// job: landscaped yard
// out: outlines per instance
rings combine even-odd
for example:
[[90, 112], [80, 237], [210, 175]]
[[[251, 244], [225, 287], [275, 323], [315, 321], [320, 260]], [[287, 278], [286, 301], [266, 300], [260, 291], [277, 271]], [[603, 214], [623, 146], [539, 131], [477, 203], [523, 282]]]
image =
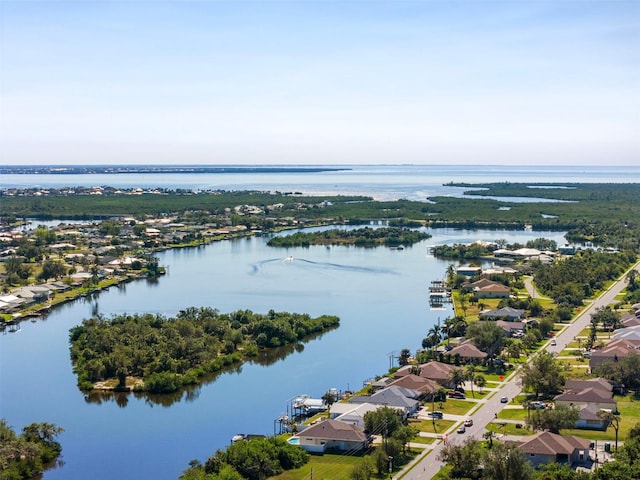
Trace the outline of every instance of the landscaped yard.
[[270, 479], [275, 480], [306, 480], [311, 478], [311, 472], [313, 468], [313, 476], [314, 480], [333, 480], [337, 478], [348, 478], [355, 465], [362, 461], [363, 457], [361, 456], [339, 455], [326, 454], [322, 455], [312, 455], [309, 462], [299, 469], [287, 471]]

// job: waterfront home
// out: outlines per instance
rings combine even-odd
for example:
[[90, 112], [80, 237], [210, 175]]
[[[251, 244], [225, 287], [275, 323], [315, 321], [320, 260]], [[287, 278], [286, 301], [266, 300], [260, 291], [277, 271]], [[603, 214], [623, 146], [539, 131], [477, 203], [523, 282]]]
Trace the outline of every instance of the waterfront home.
[[354, 396], [349, 399], [349, 403], [356, 404], [368, 403], [380, 406], [386, 406], [401, 409], [405, 418], [417, 412], [419, 408], [419, 401], [417, 400], [422, 395], [419, 391], [398, 387], [388, 387], [369, 396]]
[[453, 370], [460, 369], [460, 367], [436, 361], [432, 361], [427, 363], [419, 365], [418, 367], [414, 366], [406, 366], [401, 368], [394, 373], [394, 377], [399, 378], [413, 373], [413, 370], [417, 368], [418, 376], [432, 380], [445, 387], [450, 387], [450, 375]]
[[328, 450], [347, 451], [355, 452], [366, 449], [369, 443], [363, 428], [358, 426], [331, 419], [326, 419], [306, 428], [299, 433], [300, 447], [311, 453], [323, 453]]
[[456, 269], [456, 274], [464, 276], [471, 277], [479, 275], [482, 273], [482, 268], [478, 266], [469, 265], [467, 266], [461, 266]]
[[[330, 418], [349, 424], [358, 426], [364, 429], [365, 427], [364, 417], [366, 413], [374, 411], [382, 407], [378, 404], [365, 403], [359, 404], [355, 404], [339, 402], [332, 405], [330, 411]], [[404, 411], [400, 408], [396, 408], [402, 415]]]
[[590, 440], [572, 436], [564, 436], [545, 431], [525, 438], [517, 442], [520, 449], [527, 460], [532, 463], [534, 467], [553, 462], [561, 464], [567, 464], [571, 467], [582, 465], [586, 465], [590, 463], [589, 454]]
[[395, 386], [413, 390], [421, 393], [421, 397], [429, 397], [438, 392], [441, 387], [436, 381], [413, 374], [409, 374], [393, 380], [387, 386]]
[[506, 307], [498, 309], [492, 310], [487, 310], [480, 312], [479, 316], [480, 320], [494, 320], [517, 321], [522, 321], [525, 311], [526, 310], [521, 309], [517, 309], [510, 307]]
[[462, 360], [465, 362], [469, 362], [476, 363], [486, 359], [487, 353], [483, 352], [477, 347], [473, 344], [472, 340], [467, 340], [462, 343], [449, 351], [448, 354], [454, 357], [458, 356]]
[[508, 298], [510, 295], [510, 288], [500, 283], [484, 278], [472, 283], [463, 284], [463, 289], [473, 293], [475, 297], [479, 299], [494, 298]]

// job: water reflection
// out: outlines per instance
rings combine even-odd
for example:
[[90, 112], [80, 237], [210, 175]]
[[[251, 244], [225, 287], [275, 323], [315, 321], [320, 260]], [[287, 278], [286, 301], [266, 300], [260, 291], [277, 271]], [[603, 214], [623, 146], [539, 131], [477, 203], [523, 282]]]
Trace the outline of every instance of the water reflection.
[[[243, 363], [227, 366], [217, 372], [212, 373], [202, 376], [200, 384], [184, 387], [175, 392], [159, 394], [144, 392], [121, 392], [98, 390], [91, 391], [84, 396], [87, 403], [99, 404], [114, 402], [121, 408], [127, 407], [129, 400], [129, 396], [133, 395], [136, 399], [141, 399], [151, 406], [156, 405], [168, 407], [181, 401], [192, 402], [199, 397], [202, 386], [215, 382], [222, 374], [241, 374]], [[259, 352], [258, 356], [248, 360], [245, 362], [262, 366], [269, 366], [284, 359], [293, 353], [302, 353], [305, 348], [304, 343], [320, 339], [328, 332], [339, 327], [335, 327], [324, 332], [311, 335], [302, 342], [265, 350]]]

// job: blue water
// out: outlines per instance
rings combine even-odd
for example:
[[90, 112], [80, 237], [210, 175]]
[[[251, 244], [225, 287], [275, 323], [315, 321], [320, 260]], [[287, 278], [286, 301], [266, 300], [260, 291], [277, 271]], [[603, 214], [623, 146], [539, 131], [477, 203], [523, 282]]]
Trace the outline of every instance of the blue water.
[[[168, 267], [168, 274], [156, 283], [137, 281], [61, 307], [36, 322], [22, 322], [20, 332], [0, 334], [0, 413], [16, 430], [33, 421], [54, 423], [66, 429], [61, 438], [64, 466], [46, 473], [44, 479], [176, 479], [194, 457], [202, 462], [219, 448], [226, 447], [235, 433], [274, 434], [275, 419], [287, 411], [289, 399], [303, 392], [319, 397], [329, 388], [358, 390], [365, 380], [386, 371], [402, 348], [417, 349], [430, 326], [452, 314], [450, 310], [429, 310], [427, 289], [431, 281], [442, 279], [449, 263], [431, 257], [428, 245], [501, 239], [521, 243], [542, 236], [564, 243], [561, 232], [470, 231], [443, 229], [430, 231], [434, 237], [401, 251], [384, 248], [326, 247], [275, 249], [266, 246], [267, 238], [253, 238], [216, 243], [202, 248], [161, 252], [160, 263]], [[137, 312], [154, 312], [171, 315], [189, 306], [210, 306], [225, 312], [242, 309], [264, 312], [275, 310], [339, 315], [341, 326], [268, 365], [248, 364], [164, 405], [159, 399], [129, 395], [99, 403], [91, 402], [77, 388], [69, 359], [68, 329], [96, 313], [107, 315]], [[390, 198], [421, 198], [447, 191], [442, 182], [505, 180], [504, 168], [414, 167], [360, 167], [351, 172], [265, 176], [165, 176], [159, 179], [126, 175], [73, 178], [50, 175], [36, 180], [44, 187], [67, 185], [162, 186], [168, 188], [252, 188], [310, 192], [357, 193]], [[576, 169], [561, 169], [550, 178], [548, 170], [516, 168], [508, 181], [541, 181], [582, 180], [605, 181], [605, 171], [575, 177]], [[2, 187], [20, 182], [33, 187], [36, 181], [31, 175], [19, 179], [2, 177]], [[293, 262], [282, 261], [292, 255]]]
[[640, 183], [640, 166], [609, 166], [605, 167], [587, 166], [459, 166], [432, 165], [426, 166], [407, 165], [385, 166], [371, 166], [355, 165], [344, 167], [351, 169], [332, 172], [251, 174], [247, 173], [163, 174], [27, 175], [4, 174], [0, 179], [0, 188], [29, 187], [53, 188], [83, 186], [110, 186], [122, 188], [143, 188], [249, 190], [290, 192], [294, 191], [306, 194], [317, 194], [368, 195], [381, 200], [405, 199], [423, 201], [428, 197], [438, 195], [459, 196], [467, 189], [443, 186], [450, 182], [482, 183], [491, 182], [531, 183], [552, 182], [605, 183]]

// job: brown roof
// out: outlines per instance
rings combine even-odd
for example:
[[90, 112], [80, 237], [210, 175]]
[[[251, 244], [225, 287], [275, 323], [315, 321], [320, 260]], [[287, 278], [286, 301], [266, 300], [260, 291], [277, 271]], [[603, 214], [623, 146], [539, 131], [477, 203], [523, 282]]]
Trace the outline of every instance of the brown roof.
[[317, 438], [331, 440], [336, 440], [360, 442], [364, 442], [368, 439], [362, 428], [355, 425], [348, 424], [343, 422], [331, 419], [327, 419], [303, 430], [299, 435], [303, 437]]
[[579, 391], [588, 388], [597, 387], [612, 393], [613, 387], [611, 383], [607, 380], [603, 378], [599, 377], [585, 380], [580, 380], [572, 379], [566, 380], [564, 387], [565, 391]]
[[488, 285], [478, 288], [475, 289], [476, 291], [481, 292], [510, 292], [510, 288], [506, 286], [501, 284], [494, 284], [492, 285]]
[[493, 281], [486, 278], [483, 278], [479, 280], [471, 283], [467, 282], [462, 285], [464, 288], [471, 289], [482, 288], [491, 285], [495, 285], [498, 283]]
[[413, 374], [409, 374], [399, 378], [390, 383], [389, 386], [398, 386], [418, 391], [425, 394], [431, 394], [436, 392], [440, 389], [440, 385], [433, 380]]
[[615, 360], [620, 357], [625, 357], [632, 354], [640, 354], [640, 340], [619, 339], [615, 339], [610, 342], [601, 350], [596, 350], [591, 352], [590, 366], [593, 367], [600, 365], [607, 360]]
[[483, 359], [487, 357], [487, 353], [483, 352], [478, 348], [469, 340], [466, 341], [450, 350], [448, 353], [453, 356], [458, 355], [462, 358], [476, 358]]
[[591, 387], [576, 391], [569, 391], [554, 397], [554, 401], [570, 402], [575, 403], [609, 403], [616, 404], [612, 397], [612, 392], [597, 388]]
[[426, 378], [433, 380], [448, 380], [451, 371], [460, 368], [455, 366], [440, 362], [436, 361], [432, 361], [427, 363], [420, 366], [420, 376]]
[[590, 440], [571, 436], [564, 436], [548, 432], [541, 432], [520, 441], [519, 446], [522, 451], [526, 454], [549, 455], [566, 454], [571, 455], [577, 449], [589, 450]]

